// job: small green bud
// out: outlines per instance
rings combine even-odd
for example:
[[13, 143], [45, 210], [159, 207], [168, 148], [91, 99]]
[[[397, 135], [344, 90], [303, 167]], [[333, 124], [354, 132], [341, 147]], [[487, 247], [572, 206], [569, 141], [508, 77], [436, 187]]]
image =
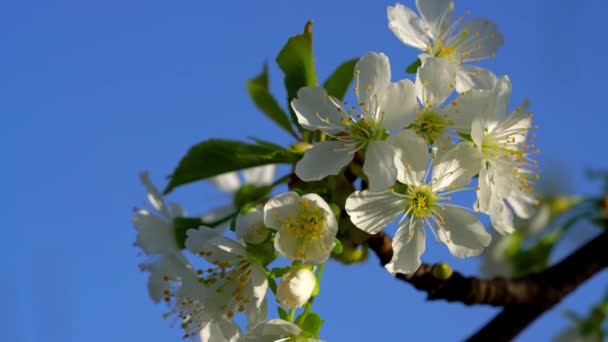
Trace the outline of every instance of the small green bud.
[[341, 208], [337, 205], [333, 203], [330, 203], [329, 205], [333, 213], [337, 220], [338, 219], [339, 219], [341, 215]]
[[301, 141], [299, 141], [291, 146], [290, 149], [295, 152], [303, 154], [306, 151], [311, 148], [312, 148], [312, 145], [309, 143]]
[[433, 265], [431, 270], [434, 277], [438, 279], [445, 280], [449, 279], [452, 276], [453, 272], [452, 268], [449, 265], [445, 263], [438, 263], [434, 265]]

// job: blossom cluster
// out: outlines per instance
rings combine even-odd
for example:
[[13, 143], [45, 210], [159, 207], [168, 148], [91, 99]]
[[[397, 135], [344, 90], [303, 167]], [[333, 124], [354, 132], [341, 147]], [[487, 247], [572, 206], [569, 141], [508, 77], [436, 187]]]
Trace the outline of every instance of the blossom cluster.
[[[244, 185], [236, 173], [222, 174], [211, 180], [221, 190], [234, 193], [234, 202], [201, 217], [201, 223], [214, 221], [214, 227], [204, 225], [183, 231], [185, 245], [180, 247], [175, 221], [185, 214], [178, 205], [167, 204], [145, 174], [141, 176], [153, 210], [138, 210], [133, 221], [138, 231], [137, 244], [148, 257], [141, 268], [150, 273], [148, 287], [152, 300], [169, 304], [169, 313], [185, 331], [185, 336], [210, 341], [233, 341], [316, 340], [316, 335], [302, 328], [310, 310], [306, 309], [294, 320], [295, 310], [312, 304], [311, 298], [316, 295], [323, 265], [340, 244], [339, 227], [343, 218], [349, 219], [356, 228], [369, 234], [376, 234], [395, 222], [398, 228], [393, 238], [393, 258], [385, 267], [391, 273], [414, 273], [420, 265], [428, 231], [455, 256], [461, 258], [479, 255], [491, 243], [491, 237], [478, 218], [479, 212], [488, 215], [495, 230], [501, 234], [514, 233], [514, 216], [526, 218], [535, 201], [532, 190], [538, 172], [534, 156], [532, 116], [525, 103], [509, 112], [511, 82], [507, 76], [497, 76], [485, 69], [467, 63], [492, 58], [504, 42], [496, 25], [484, 19], [454, 18], [454, 3], [450, 0], [416, 0], [419, 16], [408, 7], [398, 4], [387, 8], [388, 26], [402, 43], [422, 51], [415, 66], [415, 80], [405, 78], [394, 82], [388, 57], [382, 52], [368, 52], [355, 64], [353, 77], [357, 107], [349, 107], [319, 86], [302, 87], [290, 104], [300, 127], [314, 133], [310, 144], [293, 168], [299, 182], [314, 182], [349, 173], [363, 180], [338, 204], [319, 194], [295, 189], [272, 196], [274, 165], [243, 170]], [[270, 290], [287, 314], [277, 319], [267, 319], [267, 294]], [[475, 199], [468, 205], [456, 204], [455, 197], [464, 192], [474, 193]], [[269, 269], [278, 255], [292, 262], [289, 267]], [[247, 319], [247, 332], [243, 331], [233, 319], [241, 313]], [[228, 227], [235, 232], [232, 239]]]

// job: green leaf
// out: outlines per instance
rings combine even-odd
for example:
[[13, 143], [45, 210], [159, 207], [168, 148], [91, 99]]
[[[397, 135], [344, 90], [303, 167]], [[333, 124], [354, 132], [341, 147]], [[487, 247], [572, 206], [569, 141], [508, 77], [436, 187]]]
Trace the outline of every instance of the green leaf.
[[309, 313], [306, 317], [301, 326], [300, 326], [304, 331], [308, 333], [315, 338], [318, 337], [320, 330], [325, 321], [321, 319], [321, 317], [316, 313]]
[[238, 141], [223, 139], [210, 139], [193, 146], [182, 159], [173, 173], [170, 177], [169, 183], [164, 191], [167, 194], [177, 187], [186, 184], [197, 181], [206, 179], [223, 173], [245, 169], [251, 167], [269, 164], [288, 163], [297, 161], [297, 155], [277, 145], [265, 144], [251, 144]]
[[280, 306], [277, 307], [279, 318], [280, 318], [284, 320], [288, 320], [287, 319], [289, 315], [289, 314], [285, 309]]
[[263, 112], [268, 117], [279, 126], [284, 129], [293, 136], [297, 138], [296, 134], [292, 127], [291, 122], [288, 116], [278, 103], [274, 97], [270, 92], [269, 88], [268, 73], [268, 67], [265, 62], [262, 73], [247, 81], [246, 86], [251, 97], [257, 108]]
[[419, 59], [418, 59], [412, 63], [406, 68], [406, 72], [410, 74], [416, 74], [416, 73], [418, 69], [422, 64], [421, 60]]
[[341, 64], [331, 75], [324, 84], [324, 88], [327, 90], [328, 94], [342, 101], [354, 76], [354, 69], [358, 59], [352, 59]]
[[174, 236], [177, 244], [180, 249], [185, 248], [185, 242], [187, 235], [187, 230], [192, 229], [196, 229], [201, 226], [205, 226], [209, 227], [214, 228], [236, 217], [237, 213], [235, 212], [215, 221], [205, 222], [199, 218], [193, 217], [175, 217], [173, 220]]
[[317, 86], [317, 81], [312, 46], [312, 19], [306, 23], [303, 33], [290, 37], [288, 41], [276, 58], [276, 61], [285, 75], [284, 81], [288, 97], [288, 105], [292, 117], [292, 121], [301, 129], [296, 117], [290, 105], [292, 100], [296, 95], [299, 89], [306, 86]]

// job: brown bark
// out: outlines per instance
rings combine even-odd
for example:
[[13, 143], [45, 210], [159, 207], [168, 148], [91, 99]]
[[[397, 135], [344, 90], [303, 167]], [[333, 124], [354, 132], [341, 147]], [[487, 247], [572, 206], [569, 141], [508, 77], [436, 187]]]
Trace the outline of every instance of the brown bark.
[[[422, 264], [418, 270], [411, 274], [397, 274], [396, 278], [411, 284], [419, 290], [426, 292], [429, 300], [445, 300], [451, 302], [461, 302], [468, 305], [483, 304], [505, 307], [503, 311], [469, 339], [473, 341], [509, 341], [543, 313], [552, 307], [580, 285], [608, 265], [608, 231], [605, 231], [560, 262], [541, 272], [517, 278], [501, 278], [484, 279], [464, 276], [456, 271], [445, 279], [436, 277], [433, 272], [433, 265]], [[393, 252], [390, 238], [383, 232], [370, 237], [368, 241], [369, 247], [377, 254], [383, 266], [391, 260]]]

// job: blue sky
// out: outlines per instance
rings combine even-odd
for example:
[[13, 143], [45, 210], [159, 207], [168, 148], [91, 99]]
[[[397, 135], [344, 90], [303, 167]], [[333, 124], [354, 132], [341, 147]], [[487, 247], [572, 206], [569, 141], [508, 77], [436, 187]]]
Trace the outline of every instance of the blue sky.
[[[399, 77], [418, 52], [401, 44], [387, 27], [386, 12], [387, 1], [214, 2], [202, 1], [20, 1], [0, 3], [0, 152], [3, 156], [2, 179], [3, 237], [0, 241], [3, 269], [0, 286], [5, 301], [0, 316], [0, 341], [175, 341], [181, 332], [162, 319], [163, 307], [153, 305], [146, 295], [145, 276], [136, 267], [142, 259], [132, 244], [136, 234], [131, 225], [132, 207], [141, 205], [146, 195], [137, 178], [138, 171], [149, 170], [154, 181], [160, 186], [190, 145], [211, 137], [243, 138], [253, 136], [285, 144], [291, 139], [255, 110], [245, 91], [245, 81], [260, 71], [263, 60], [272, 61], [290, 34], [300, 32], [307, 19], [314, 18], [316, 64], [322, 80], [341, 62], [373, 50], [387, 53], [393, 65], [393, 78]], [[571, 192], [588, 194], [599, 191], [598, 183], [585, 180], [584, 168], [608, 168], [605, 148], [605, 81], [608, 77], [605, 18], [607, 6], [603, 1], [482, 1], [456, 0], [457, 12], [487, 17], [498, 24], [507, 41], [494, 60], [482, 64], [498, 74], [508, 74], [513, 82], [513, 105], [529, 97], [537, 125], [541, 164], [561, 166], [544, 172], [559, 172]], [[390, 340], [396, 336], [420, 339], [459, 340], [473, 332], [497, 311], [491, 308], [424, 302], [424, 294], [394, 279], [371, 257], [367, 264], [347, 267], [332, 262], [325, 271], [322, 294], [314, 305], [328, 322], [321, 332], [325, 340]], [[565, 323], [561, 315], [567, 306], [583, 311], [601, 295], [608, 278], [604, 272], [520, 335], [522, 341], [545, 340]], [[199, 183], [176, 191], [170, 198], [183, 204], [191, 214], [202, 213], [223, 199], [206, 184]], [[469, 275], [478, 271], [478, 260], [457, 261], [431, 240], [424, 261], [445, 260]], [[272, 89], [282, 98], [281, 77], [275, 65], [270, 68]], [[589, 235], [574, 233], [571, 238], [583, 239]]]

